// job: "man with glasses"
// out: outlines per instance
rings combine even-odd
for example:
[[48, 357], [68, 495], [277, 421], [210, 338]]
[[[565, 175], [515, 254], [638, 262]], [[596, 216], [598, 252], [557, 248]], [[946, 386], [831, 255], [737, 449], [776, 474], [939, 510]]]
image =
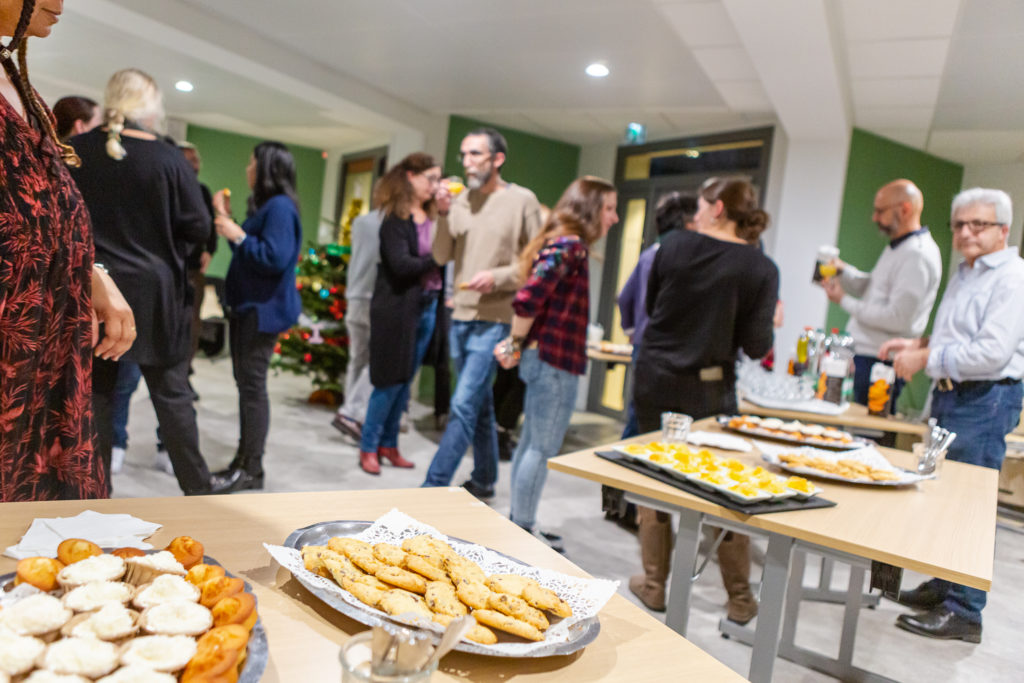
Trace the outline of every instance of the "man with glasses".
[[[912, 181], [899, 179], [885, 185], [875, 194], [872, 218], [879, 230], [890, 240], [871, 272], [864, 272], [837, 259], [835, 263], [839, 277], [825, 279], [822, 284], [829, 299], [843, 308], [851, 317], [846, 329], [855, 341], [854, 401], [867, 405], [871, 366], [880, 360], [878, 351], [881, 344], [894, 336], [918, 337], [924, 333], [940, 282], [942, 269], [940, 252], [927, 227], [923, 227], [920, 222], [923, 206], [922, 193]], [[893, 394], [893, 403], [903, 385], [898, 379]]]
[[[950, 280], [940, 303], [930, 339], [892, 339], [879, 349], [884, 358], [896, 352], [894, 367], [898, 375], [908, 380], [921, 369], [936, 382], [931, 413], [940, 426], [958, 434], [947, 455], [952, 460], [999, 469], [1005, 454], [1005, 436], [1017, 425], [1022, 403], [1024, 366], [1024, 261], [1007, 241], [1012, 215], [1011, 198], [1002, 190], [975, 188], [957, 194], [952, 205], [953, 247], [965, 257]], [[933, 579], [909, 591], [900, 592], [899, 603], [925, 612], [898, 616], [897, 627], [929, 637], [981, 643], [981, 612], [986, 603], [985, 591], [941, 580]]]
[[460, 155], [469, 191], [452, 199], [443, 189], [438, 198], [439, 217], [433, 249], [434, 260], [443, 264], [454, 259], [454, 288], [450, 351], [459, 374], [447, 425], [423, 486], [448, 486], [468, 446], [473, 445], [474, 470], [463, 486], [478, 498], [493, 498], [498, 466], [498, 450], [492, 389], [495, 367], [494, 346], [509, 334], [513, 298], [520, 285], [518, 255], [540, 228], [540, 206], [532, 191], [501, 179], [500, 170], [506, 159], [507, 144], [500, 132], [484, 127], [470, 132], [461, 142]]

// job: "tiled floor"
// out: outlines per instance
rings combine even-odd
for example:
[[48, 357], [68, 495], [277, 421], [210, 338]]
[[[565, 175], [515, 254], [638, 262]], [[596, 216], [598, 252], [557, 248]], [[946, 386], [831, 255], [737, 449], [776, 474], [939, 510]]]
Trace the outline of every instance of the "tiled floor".
[[[1024, 527], [1006, 522], [997, 533], [995, 583], [985, 615], [985, 631], [982, 645], [928, 640], [896, 629], [892, 624], [902, 608], [886, 600], [875, 609], [864, 609], [860, 616], [855, 664], [901, 681], [1020, 681], [1024, 675], [1024, 650], [1019, 641], [1024, 629], [1024, 603], [1020, 589], [1024, 582]], [[399, 440], [402, 453], [417, 464], [413, 471], [386, 467], [380, 476], [368, 476], [357, 467], [357, 447], [330, 426], [331, 410], [304, 402], [310, 388], [306, 379], [283, 374], [271, 378], [272, 424], [266, 455], [267, 491], [418, 487], [439, 439], [430, 406], [412, 404], [412, 429]], [[540, 525], [564, 536], [568, 557], [591, 574], [621, 581], [620, 592], [633, 600], [624, 583], [639, 567], [636, 536], [603, 519], [597, 485], [554, 472], [549, 475], [540, 510]], [[203, 450], [213, 470], [226, 465], [232, 457], [238, 433], [236, 395], [228, 359], [197, 360], [194, 384], [201, 397], [197, 407]], [[129, 446], [126, 469], [114, 478], [115, 496], [166, 496], [180, 494], [173, 477], [151, 469], [155, 450], [154, 415], [143, 383], [133, 399]], [[743, 674], [749, 666], [749, 647], [721, 637], [716, 628], [726, 598], [713, 563], [695, 585], [688, 639]], [[831, 655], [837, 650], [842, 608], [833, 604], [803, 603], [796, 642]], [[615, 439], [622, 425], [586, 412], [575, 415], [563, 450], [568, 451]], [[777, 681], [827, 681], [831, 678], [779, 659], [775, 669]], [[503, 462], [494, 507], [503, 513], [508, 511], [508, 464]], [[468, 477], [472, 458], [467, 456], [454, 481], [457, 485]], [[756, 560], [760, 560], [765, 544], [755, 543]], [[808, 566], [807, 583], [811, 583], [816, 567]], [[922, 577], [904, 578], [905, 586]]]

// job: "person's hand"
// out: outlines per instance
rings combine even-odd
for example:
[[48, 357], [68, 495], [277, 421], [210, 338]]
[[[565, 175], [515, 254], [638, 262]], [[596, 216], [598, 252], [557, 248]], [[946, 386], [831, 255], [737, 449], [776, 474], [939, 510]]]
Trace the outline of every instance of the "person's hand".
[[836, 269], [837, 274], [842, 274], [847, 265], [846, 263], [837, 257], [830, 260], [830, 264]]
[[231, 216], [230, 196], [230, 191], [226, 188], [215, 193], [212, 199], [214, 209], [217, 215]]
[[212, 254], [204, 251], [200, 256], [200, 272], [205, 273], [212, 259]]
[[452, 196], [449, 190], [446, 182], [441, 182], [435, 194], [435, 200], [438, 212], [443, 215], [445, 215], [449, 212], [452, 200]]
[[[117, 361], [131, 346], [137, 336], [135, 321], [131, 308], [110, 276], [99, 268], [93, 267], [92, 272], [93, 337], [94, 355], [103, 359]], [[99, 340], [99, 325], [102, 321], [104, 325], [104, 338]]]
[[922, 340], [917, 338], [893, 338], [883, 343], [880, 348], [878, 356], [881, 360], [888, 360], [893, 354], [897, 354], [903, 351], [923, 348]]
[[823, 280], [822, 286], [831, 302], [839, 304], [845, 293], [837, 277], [831, 277]]
[[781, 299], [776, 301], [777, 302], [773, 316], [773, 327], [777, 329], [782, 327], [784, 323], [784, 306]]
[[241, 238], [245, 233], [243, 229], [239, 226], [230, 218], [226, 216], [218, 215], [215, 219], [214, 223], [218, 234], [222, 236], [229, 241], [233, 242]]
[[494, 348], [493, 353], [499, 365], [504, 369], [510, 369], [518, 365], [519, 358], [506, 352], [506, 346], [509, 340], [503, 340], [498, 342]]
[[466, 289], [477, 291], [483, 293], [488, 293], [494, 290], [495, 284], [495, 278], [491, 271], [485, 270], [477, 273], [462, 286]]
[[915, 374], [924, 369], [927, 365], [929, 354], [929, 348], [912, 348], [899, 352], [896, 356], [893, 363], [893, 367], [897, 376], [909, 382]]

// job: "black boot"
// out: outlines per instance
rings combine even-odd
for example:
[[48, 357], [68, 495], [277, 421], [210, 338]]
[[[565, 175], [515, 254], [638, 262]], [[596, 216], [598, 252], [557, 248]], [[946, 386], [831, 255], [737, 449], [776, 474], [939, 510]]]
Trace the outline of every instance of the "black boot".
[[513, 457], [517, 444], [510, 430], [499, 427], [497, 429], [499, 461], [511, 461]]

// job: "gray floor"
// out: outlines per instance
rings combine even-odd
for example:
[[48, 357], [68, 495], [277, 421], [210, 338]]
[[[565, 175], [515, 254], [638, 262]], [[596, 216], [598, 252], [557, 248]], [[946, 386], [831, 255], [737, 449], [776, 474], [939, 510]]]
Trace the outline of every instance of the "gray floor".
[[[1024, 679], [1024, 648], [1019, 644], [1024, 625], [1019, 587], [1024, 583], [1024, 526], [1007, 521], [998, 529], [994, 588], [985, 612], [984, 637], [982, 645], [928, 640], [896, 629], [892, 624], [902, 608], [886, 600], [877, 608], [861, 611], [855, 664], [901, 681], [1019, 681]], [[411, 487], [419, 485], [439, 438], [430, 406], [412, 404], [412, 429], [399, 440], [402, 453], [417, 464], [413, 471], [386, 467], [380, 477], [368, 476], [357, 467], [357, 447], [330, 426], [331, 409], [305, 403], [309, 390], [307, 379], [283, 374], [271, 377], [272, 425], [266, 452], [267, 491], [295, 491]], [[633, 600], [625, 584], [630, 575], [640, 570], [636, 537], [601, 516], [598, 485], [554, 472], [549, 476], [540, 511], [540, 526], [564, 535], [568, 558], [593, 575], [620, 580], [620, 593]], [[228, 359], [196, 360], [194, 385], [202, 398], [197, 405], [203, 450], [213, 470], [226, 465], [232, 456], [238, 433], [236, 395]], [[127, 466], [114, 480], [116, 497], [180, 495], [174, 477], [153, 470], [155, 417], [143, 383], [133, 398]], [[749, 666], [749, 647], [721, 637], [716, 629], [726, 597], [714, 565], [696, 582], [688, 639], [743, 675]], [[831, 655], [837, 650], [842, 608], [819, 603], [803, 603], [796, 642]], [[598, 415], [576, 413], [563, 450], [568, 451], [615, 439], [622, 425]], [[831, 678], [779, 659], [776, 668], [776, 681], [827, 681]], [[495, 509], [508, 511], [508, 463], [502, 463]], [[472, 466], [467, 457], [453, 482], [463, 482]], [[810, 585], [818, 568], [810, 564], [805, 581]], [[904, 585], [916, 585], [917, 575], [904, 578]], [[755, 550], [759, 561], [765, 545], [760, 543]]]

